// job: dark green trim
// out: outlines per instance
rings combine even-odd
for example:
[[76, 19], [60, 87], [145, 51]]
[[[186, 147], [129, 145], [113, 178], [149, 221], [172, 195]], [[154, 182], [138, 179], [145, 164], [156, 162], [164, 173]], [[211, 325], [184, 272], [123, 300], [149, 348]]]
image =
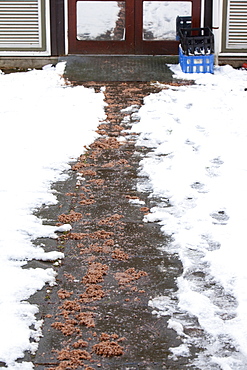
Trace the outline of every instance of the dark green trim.
[[226, 39], [227, 23], [227, 0], [224, 0], [223, 3], [222, 21], [222, 51], [226, 52]]
[[41, 44], [42, 44], [40, 52], [41, 51], [46, 51], [47, 47], [47, 42], [46, 37], [47, 33], [46, 26], [46, 2], [45, 0], [41, 0]]

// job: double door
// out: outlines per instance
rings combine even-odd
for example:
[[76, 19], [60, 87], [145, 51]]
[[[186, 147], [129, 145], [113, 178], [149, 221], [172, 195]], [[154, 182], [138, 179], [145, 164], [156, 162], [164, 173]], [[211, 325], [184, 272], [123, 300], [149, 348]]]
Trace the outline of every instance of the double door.
[[135, 0], [68, 0], [68, 42], [69, 54], [130, 54], [173, 55], [178, 53], [178, 43], [176, 33], [176, 20], [177, 16], [191, 16], [193, 27], [200, 27], [201, 0], [194, 0], [190, 1], [184, 0], [161, 0], [157, 1]]

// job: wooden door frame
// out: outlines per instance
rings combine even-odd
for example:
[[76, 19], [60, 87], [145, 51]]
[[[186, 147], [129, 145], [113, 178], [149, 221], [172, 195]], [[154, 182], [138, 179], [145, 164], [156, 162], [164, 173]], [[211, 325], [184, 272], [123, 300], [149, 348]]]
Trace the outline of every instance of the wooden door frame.
[[[142, 55], [156, 55], [160, 54], [165, 55], [178, 55], [178, 41], [165, 40], [165, 41], [142, 40], [143, 14], [143, 2], [146, 0], [125, 0], [126, 8], [126, 39], [122, 41], [93, 41], [89, 40], [85, 41], [77, 40], [76, 19], [76, 7], [77, 1], [89, 1], [87, 0], [68, 0], [68, 54], [133, 54]], [[201, 9], [201, 0], [191, 0], [192, 6], [192, 27], [200, 27]], [[177, 0], [158, 0], [161, 1], [179, 1]], [[110, 1], [117, 1], [115, 0], [107, 0]], [[189, 1], [187, 0], [179, 0], [182, 1]]]
[[[137, 54], [156, 55], [160, 54], [169, 55], [178, 55], [178, 46], [179, 42], [175, 40], [162, 40], [158, 41], [152, 40], [143, 40], [142, 34], [143, 32], [143, 2], [147, 0], [135, 0], [135, 7], [139, 9], [138, 11], [135, 11], [135, 49]], [[192, 6], [192, 27], [200, 27], [201, 9], [201, 0], [191, 0]], [[187, 0], [157, 0], [161, 1], [189, 1]]]

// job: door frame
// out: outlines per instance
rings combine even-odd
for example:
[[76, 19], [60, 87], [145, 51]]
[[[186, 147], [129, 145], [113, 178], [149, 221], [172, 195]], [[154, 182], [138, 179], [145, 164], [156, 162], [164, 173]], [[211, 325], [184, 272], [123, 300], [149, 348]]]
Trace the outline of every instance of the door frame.
[[[146, 0], [125, 0], [126, 6], [126, 38], [122, 41], [111, 41], [77, 40], [76, 17], [76, 5], [78, 1], [89, 1], [87, 0], [68, 0], [67, 4], [68, 18], [68, 54], [110, 54], [108, 55], [121, 54], [154, 55], [178, 55], [178, 41], [166, 40], [159, 41], [143, 40], [142, 36], [143, 18], [143, 2]], [[192, 6], [192, 27], [200, 27], [201, 11], [201, 0], [191, 0]], [[177, 0], [158, 0], [161, 1], [179, 1]], [[106, 0], [109, 1], [117, 1], [115, 0]], [[187, 0], [178, 0], [181, 1], [189, 1]]]
[[[175, 40], [143, 40], [143, 2], [146, 0], [135, 0], [135, 44], [136, 53], [142, 55], [142, 54], [147, 55], [158, 55], [162, 54], [169, 55], [178, 55], [178, 46], [179, 42]], [[192, 6], [192, 27], [200, 27], [201, 11], [201, 0], [191, 0]], [[177, 1], [189, 1], [187, 0], [157, 0], [160, 1], [170, 1], [168, 2]], [[139, 11], [136, 11], [137, 7]]]

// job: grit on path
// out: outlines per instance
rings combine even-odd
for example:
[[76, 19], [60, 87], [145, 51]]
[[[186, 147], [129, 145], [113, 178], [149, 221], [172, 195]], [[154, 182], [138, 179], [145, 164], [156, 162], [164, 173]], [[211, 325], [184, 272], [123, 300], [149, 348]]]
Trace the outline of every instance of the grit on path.
[[[137, 174], [139, 161], [148, 149], [135, 147], [136, 134], [128, 132], [134, 120], [138, 119], [135, 113], [142, 103], [143, 97], [159, 89], [147, 83], [107, 83], [105, 87], [105, 95], [107, 119], [98, 126], [98, 139], [88, 147], [86, 151], [72, 167], [70, 180], [63, 184], [63, 195], [59, 198], [60, 203], [49, 210], [43, 210], [43, 215], [48, 212], [57, 218], [58, 224], [71, 223], [72, 231], [61, 235], [58, 241], [52, 241], [65, 254], [65, 258], [57, 269], [57, 286], [50, 291], [36, 294], [31, 300], [38, 302], [44, 322], [43, 334], [38, 351], [34, 358], [29, 358], [34, 364], [37, 370], [50, 369], [115, 369], [174, 369], [181, 368], [190, 362], [190, 357], [174, 362], [169, 356], [169, 347], [182, 344], [174, 330], [167, 328], [166, 318], [153, 316], [152, 310], [148, 305], [149, 298], [163, 293], [165, 289], [176, 289], [175, 280], [181, 273], [181, 263], [174, 257], [158, 250], [159, 245], [166, 243], [157, 223], [143, 223], [143, 216], [153, 204], [148, 198], [148, 193], [137, 193]], [[90, 84], [97, 90], [104, 84]], [[169, 273], [161, 270], [161, 266], [165, 266]]]

